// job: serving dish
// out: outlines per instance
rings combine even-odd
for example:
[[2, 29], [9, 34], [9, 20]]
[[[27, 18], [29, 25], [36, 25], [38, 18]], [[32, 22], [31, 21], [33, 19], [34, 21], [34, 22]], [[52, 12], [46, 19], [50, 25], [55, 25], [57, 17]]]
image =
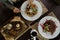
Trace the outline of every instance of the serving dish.
[[14, 39], [15, 40], [19, 38], [21, 36], [29, 29], [30, 29], [29, 26], [27, 26], [23, 20], [18, 16], [15, 16], [8, 21], [6, 22], [8, 23], [6, 23], [2, 26], [1, 31], [2, 35], [4, 36], [6, 40], [10, 40]]
[[21, 9], [21, 14], [25, 19], [29, 21], [33, 21], [39, 18], [42, 14], [42, 7], [40, 3], [38, 1], [34, 0], [33, 3], [34, 4], [37, 6], [37, 14], [31, 17], [32, 16], [28, 16], [25, 12], [27, 4], [28, 6], [28, 1], [26, 1], [22, 4]]
[[[46, 16], [39, 21], [38, 29], [39, 32], [44, 38], [47, 38], [47, 39], [52, 39], [56, 37], [59, 35], [59, 30], [60, 30], [60, 23], [58, 19], [56, 19], [55, 17], [52, 17], [52, 16]], [[55, 23], [56, 26], [58, 26], [56, 28], [53, 26], [53, 28], [52, 29], [55, 29], [55, 31], [53, 32], [53, 34], [51, 35], [51, 32], [45, 32], [43, 31], [44, 30], [40, 24], [42, 24], [43, 25], [46, 22], [46, 20], [52, 20]], [[48, 27], [51, 27], [51, 26], [48, 26]], [[53, 23], [51, 22], [51, 24]], [[46, 27], [46, 26], [43, 26]], [[50, 25], [50, 24], [49, 24]], [[53, 24], [54, 25], [54, 24]], [[50, 29], [51, 30], [51, 29]]]

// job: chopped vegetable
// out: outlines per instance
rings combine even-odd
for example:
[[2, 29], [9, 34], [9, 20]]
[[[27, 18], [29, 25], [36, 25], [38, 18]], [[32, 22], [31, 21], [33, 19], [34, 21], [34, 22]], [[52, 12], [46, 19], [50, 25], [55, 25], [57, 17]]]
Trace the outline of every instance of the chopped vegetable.
[[56, 23], [51, 20], [46, 20], [46, 22], [42, 25], [43, 24], [39, 24], [41, 25], [44, 32], [50, 32], [52, 35], [55, 31], [57, 26], [54, 24]]
[[25, 11], [28, 16], [33, 16], [37, 14], [37, 8], [35, 4], [29, 4], [31, 5], [28, 4], [26, 8], [26, 11]]

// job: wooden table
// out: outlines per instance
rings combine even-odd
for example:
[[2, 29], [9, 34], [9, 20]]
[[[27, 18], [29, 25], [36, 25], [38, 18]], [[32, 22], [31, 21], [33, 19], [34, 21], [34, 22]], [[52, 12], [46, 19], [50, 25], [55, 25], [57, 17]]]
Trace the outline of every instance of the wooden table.
[[[13, 37], [8, 37], [10, 38], [6, 37], [6, 36], [3, 32], [2, 34], [5, 38], [7, 40], [16, 40], [21, 36], [27, 31], [31, 28], [37, 30], [38, 34], [38, 36], [39, 40], [49, 40], [45, 38], [40, 35], [40, 33], [39, 33], [37, 28], [38, 24], [39, 21], [35, 23], [35, 24], [31, 26], [30, 23], [31, 25], [32, 21], [28, 21], [24, 19], [21, 20], [25, 21], [21, 23], [25, 23], [24, 22], [30, 27], [28, 28], [23, 32], [21, 32], [23, 33], [19, 35], [19, 36], [15, 38]], [[39, 1], [42, 6], [43, 10], [42, 15], [44, 15], [48, 10], [43, 3], [39, 0], [36, 1]], [[48, 15], [56, 17], [54, 14], [54, 12], [50, 12], [49, 14], [48, 12]], [[9, 21], [20, 21], [19, 17], [16, 18], [12, 20]], [[2, 31], [3, 31], [3, 30], [2, 29]]]
[[9, 21], [8, 21], [6, 25], [10, 23], [9, 22], [13, 22], [17, 21], [22, 23], [23, 25], [23, 27], [21, 31], [17, 33], [19, 34], [17, 35], [16, 33], [17, 36], [16, 37], [12, 36], [9, 35], [3, 32], [5, 30], [3, 29], [5, 25], [4, 25], [2, 29], [1, 27], [1, 32], [3, 36], [4, 36], [6, 40], [15, 40], [19, 38], [21, 36], [27, 31], [31, 28], [25, 24], [24, 21], [23, 22], [19, 16], [14, 16], [13, 19], [12, 19]]
[[[45, 14], [48, 10], [43, 3], [39, 0], [36, 1], [39, 1], [42, 7], [42, 15], [41, 16]], [[21, 20], [24, 20], [26, 24], [27, 23], [29, 25], [34, 21], [29, 21], [24, 19], [24, 18]]]
[[[23, 24], [25, 23], [29, 26], [24, 32], [22, 32], [23, 33], [18, 36], [18, 37], [14, 38], [14, 37], [6, 37], [6, 34], [5, 34], [1, 32], [3, 36], [5, 37], [6, 40], [17, 40], [21, 36], [27, 31], [31, 28], [34, 29], [34, 27], [30, 25], [32, 23], [32, 21], [28, 21], [22, 18], [23, 21], [22, 22]], [[40, 0], [36, 0], [39, 1], [42, 7], [43, 11], [41, 16], [44, 15], [48, 10], [45, 6]], [[12, 20], [9, 20], [10, 23], [11, 21], [21, 21], [19, 17], [16, 18], [15, 15], [14, 18]], [[40, 38], [43, 39], [43, 37], [40, 37], [42, 35], [38, 34], [39, 36], [38, 37]], [[24, 22], [23, 22], [24, 21]], [[37, 23], [38, 24], [38, 23]], [[37, 28], [36, 28], [37, 29]], [[3, 30], [2, 30], [3, 31]], [[44, 39], [45, 39], [45, 38]]]
[[46, 7], [47, 7], [49, 11], [53, 8], [54, 8], [53, 11], [55, 15], [56, 15], [59, 20], [60, 20], [60, 5], [57, 4], [53, 1], [55, 0], [41, 0]]

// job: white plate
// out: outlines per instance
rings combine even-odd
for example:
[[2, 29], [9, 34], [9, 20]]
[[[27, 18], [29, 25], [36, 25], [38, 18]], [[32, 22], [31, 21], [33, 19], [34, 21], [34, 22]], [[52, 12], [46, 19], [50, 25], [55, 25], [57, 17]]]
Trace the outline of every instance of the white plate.
[[36, 15], [32, 17], [28, 16], [25, 12], [26, 7], [28, 3], [28, 1], [26, 1], [22, 4], [21, 9], [21, 14], [26, 20], [33, 21], [37, 19], [41, 16], [42, 12], [42, 7], [40, 3], [38, 1], [34, 0], [33, 2], [38, 8], [37, 7], [38, 11]]
[[[45, 16], [47, 17], [42, 18], [39, 23], [38, 28], [39, 33], [45, 38], [50, 39], [52, 39], [58, 36], [59, 34], [60, 28], [60, 24], [59, 19], [58, 21], [55, 17], [49, 16]], [[46, 18], [47, 20], [51, 20], [54, 21], [57, 27], [55, 32], [53, 34], [52, 36], [50, 33], [43, 32], [43, 30], [40, 24], [44, 24], [46, 22]]]

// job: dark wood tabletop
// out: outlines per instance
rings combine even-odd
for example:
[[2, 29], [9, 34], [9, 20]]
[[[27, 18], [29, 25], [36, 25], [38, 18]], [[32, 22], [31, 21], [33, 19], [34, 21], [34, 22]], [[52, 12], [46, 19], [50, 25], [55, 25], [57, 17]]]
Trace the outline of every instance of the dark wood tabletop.
[[48, 9], [48, 10], [52, 10], [50, 9], [54, 8], [53, 11], [59, 20], [60, 20], [60, 5], [58, 5], [58, 4], [53, 1], [55, 0], [41, 0]]

